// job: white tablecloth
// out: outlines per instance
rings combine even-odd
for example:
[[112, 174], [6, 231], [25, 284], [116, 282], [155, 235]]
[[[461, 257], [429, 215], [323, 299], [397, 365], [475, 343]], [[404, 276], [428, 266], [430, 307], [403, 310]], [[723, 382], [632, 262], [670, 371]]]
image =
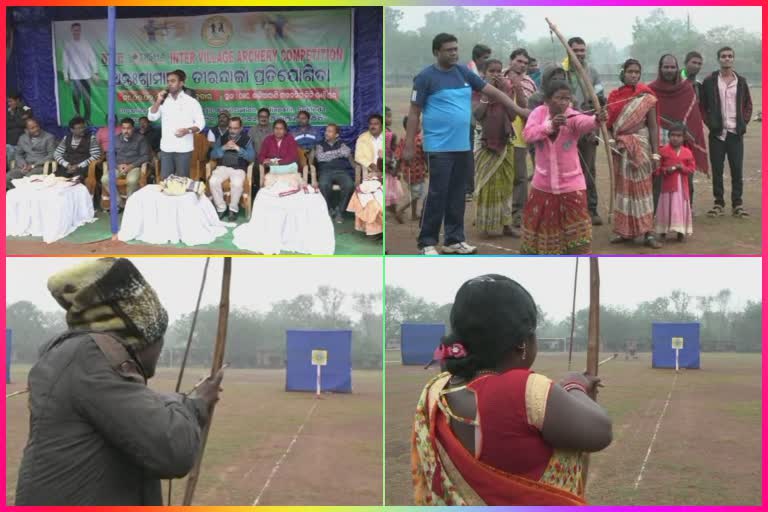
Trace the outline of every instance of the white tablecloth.
[[254, 201], [250, 221], [234, 230], [234, 244], [239, 248], [263, 254], [277, 254], [282, 251], [321, 255], [333, 255], [335, 248], [335, 236], [333, 224], [329, 216], [326, 202], [321, 194], [310, 189], [310, 193], [300, 192], [282, 197], [278, 195], [280, 188], [276, 185], [272, 187], [260, 189]]
[[81, 184], [72, 185], [63, 181], [31, 184], [15, 179], [13, 184], [19, 186], [8, 191], [6, 195], [6, 236], [42, 236], [44, 242], [52, 243], [65, 237], [84, 224], [95, 221], [92, 198], [85, 186]]
[[208, 244], [227, 232], [226, 224], [221, 222], [211, 201], [206, 197], [189, 192], [179, 196], [170, 196], [161, 192], [159, 185], [148, 185], [133, 193], [127, 200], [118, 237], [122, 241], [137, 240], [152, 244], [173, 244], [181, 242], [190, 246]]

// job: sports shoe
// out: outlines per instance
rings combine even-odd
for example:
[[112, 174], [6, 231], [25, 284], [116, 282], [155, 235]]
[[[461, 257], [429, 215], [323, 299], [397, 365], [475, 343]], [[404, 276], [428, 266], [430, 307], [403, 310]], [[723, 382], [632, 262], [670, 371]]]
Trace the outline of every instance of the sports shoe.
[[439, 255], [439, 253], [436, 248], [435, 246], [426, 246], [422, 248], [421, 248], [420, 252], [422, 255], [431, 256]]
[[459, 243], [443, 246], [443, 254], [453, 254], [466, 255], [473, 254], [477, 253], [477, 248], [468, 244], [464, 242], [459, 242]]

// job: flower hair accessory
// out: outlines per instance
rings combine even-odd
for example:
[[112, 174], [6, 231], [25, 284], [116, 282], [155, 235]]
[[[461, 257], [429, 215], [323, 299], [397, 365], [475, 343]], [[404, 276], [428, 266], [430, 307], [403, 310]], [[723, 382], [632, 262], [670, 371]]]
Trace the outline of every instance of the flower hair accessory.
[[461, 342], [455, 342], [448, 345], [441, 343], [436, 349], [433, 355], [433, 360], [440, 361], [447, 359], [459, 359], [467, 356], [468, 354], [467, 350]]

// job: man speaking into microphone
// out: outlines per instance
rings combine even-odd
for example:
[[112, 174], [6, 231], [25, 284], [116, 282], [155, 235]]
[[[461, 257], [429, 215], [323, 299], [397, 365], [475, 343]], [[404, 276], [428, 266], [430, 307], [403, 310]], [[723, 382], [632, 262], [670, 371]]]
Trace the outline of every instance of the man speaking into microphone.
[[184, 91], [185, 73], [179, 69], [167, 73], [167, 89], [158, 93], [155, 101], [148, 111], [148, 119], [152, 122], [161, 120], [160, 165], [163, 179], [173, 174], [181, 176], [189, 177], [191, 157], [194, 149], [194, 134], [200, 132], [205, 126], [205, 120], [200, 103]]

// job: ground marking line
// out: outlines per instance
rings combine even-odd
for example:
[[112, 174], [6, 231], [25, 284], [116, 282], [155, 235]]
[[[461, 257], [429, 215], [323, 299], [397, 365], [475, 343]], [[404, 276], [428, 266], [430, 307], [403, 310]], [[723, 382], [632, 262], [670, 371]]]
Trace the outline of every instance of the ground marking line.
[[277, 473], [281, 465], [291, 451], [291, 450], [317, 406], [319, 402], [315, 401], [303, 422], [294, 435], [286, 450], [278, 460], [272, 470], [266, 482], [253, 503], [253, 506], [257, 506], [264, 493], [269, 486], [273, 478]]
[[668, 394], [667, 399], [658, 420], [650, 443], [645, 457], [634, 485], [634, 489], [637, 490], [642, 479], [643, 474], [652, 451], [653, 445], [656, 439], [662, 421], [671, 399], [679, 373], [676, 373], [673, 380], [672, 386]]

